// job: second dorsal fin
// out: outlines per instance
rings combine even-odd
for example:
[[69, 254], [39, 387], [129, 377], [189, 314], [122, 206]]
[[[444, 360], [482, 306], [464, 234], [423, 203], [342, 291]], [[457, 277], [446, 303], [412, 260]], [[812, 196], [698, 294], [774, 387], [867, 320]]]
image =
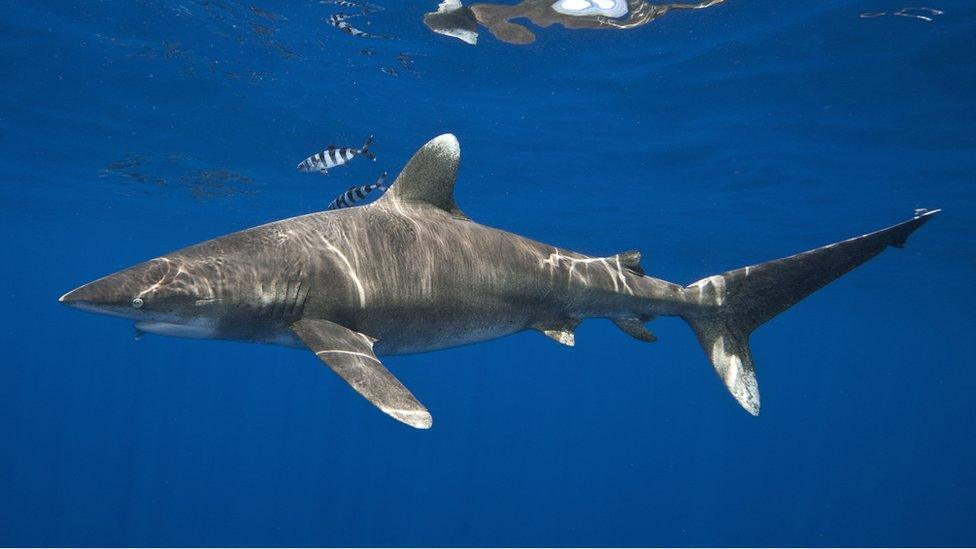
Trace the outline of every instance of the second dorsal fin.
[[454, 201], [454, 188], [460, 157], [460, 149], [458, 141], [453, 134], [443, 134], [431, 140], [418, 150], [403, 169], [395, 181], [389, 186], [389, 190], [378, 202], [392, 203], [422, 204], [433, 206], [457, 217], [466, 217]]
[[640, 251], [636, 250], [629, 250], [610, 257], [611, 260], [619, 261], [621, 266], [640, 276], [645, 276], [645, 272], [640, 263], [642, 255]]

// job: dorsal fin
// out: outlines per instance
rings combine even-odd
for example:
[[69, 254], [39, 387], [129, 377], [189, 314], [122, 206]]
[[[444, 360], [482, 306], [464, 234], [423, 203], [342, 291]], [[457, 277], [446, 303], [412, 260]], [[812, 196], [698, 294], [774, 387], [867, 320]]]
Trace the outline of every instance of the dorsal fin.
[[620, 264], [632, 272], [640, 276], [645, 276], [645, 272], [640, 264], [642, 253], [637, 250], [631, 250], [611, 256], [611, 259], [615, 260], [619, 260]]
[[418, 150], [400, 173], [387, 192], [378, 202], [392, 202], [424, 204], [436, 207], [458, 217], [465, 217], [454, 201], [454, 186], [460, 158], [460, 149], [458, 141], [453, 134], [443, 134], [431, 140]]

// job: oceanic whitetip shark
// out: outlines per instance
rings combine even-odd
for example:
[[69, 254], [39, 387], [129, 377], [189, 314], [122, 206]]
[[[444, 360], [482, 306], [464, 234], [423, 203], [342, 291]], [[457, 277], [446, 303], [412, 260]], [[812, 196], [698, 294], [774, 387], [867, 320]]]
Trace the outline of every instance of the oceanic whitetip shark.
[[660, 315], [679, 316], [689, 323], [719, 376], [742, 407], [754, 415], [760, 411], [760, 398], [748, 339], [753, 330], [793, 304], [891, 246], [901, 247], [909, 235], [939, 211], [918, 210], [912, 219], [881, 230], [785, 258], [714, 275], [685, 286], [646, 276], [636, 250], [607, 257], [591, 257], [479, 224], [465, 216], [454, 201], [454, 186], [461, 152], [457, 139], [448, 133], [431, 140], [414, 155], [385, 195], [368, 205], [304, 215], [237, 232], [158, 257], [87, 284], [59, 298], [71, 307], [133, 319], [139, 331], [164, 335], [280, 344], [308, 349], [371, 403], [395, 419], [417, 428], [430, 428], [433, 416], [384, 366], [377, 356], [424, 352], [484, 341], [532, 328], [565, 345], [574, 345], [574, 328], [586, 318], [608, 318], [627, 334], [644, 342], [656, 340], [644, 324]]

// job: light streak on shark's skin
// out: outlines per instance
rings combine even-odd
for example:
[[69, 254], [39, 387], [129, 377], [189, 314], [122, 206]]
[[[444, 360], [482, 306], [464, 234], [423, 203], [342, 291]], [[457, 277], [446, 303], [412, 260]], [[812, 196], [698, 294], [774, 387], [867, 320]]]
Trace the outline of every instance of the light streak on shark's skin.
[[918, 210], [913, 218], [888, 228], [789, 257], [711, 276], [685, 286], [646, 276], [633, 250], [601, 259], [562, 249], [473, 222], [460, 210], [452, 197], [461, 150], [454, 135], [441, 135], [420, 148], [382, 198], [366, 206], [315, 213], [271, 223], [197, 244], [97, 280], [63, 295], [60, 301], [76, 308], [133, 319], [139, 333], [271, 343], [306, 348], [385, 413], [416, 428], [429, 428], [433, 421], [427, 410], [380, 362], [377, 356], [424, 352], [483, 341], [533, 328], [567, 346], [575, 342], [573, 331], [584, 318], [610, 318], [625, 333], [644, 342], [657, 340], [643, 325], [659, 315], [679, 316], [690, 324], [718, 374], [738, 402], [752, 414], [759, 414], [760, 400], [748, 340], [754, 329], [810, 294], [891, 246], [902, 247], [908, 236], [938, 211]]

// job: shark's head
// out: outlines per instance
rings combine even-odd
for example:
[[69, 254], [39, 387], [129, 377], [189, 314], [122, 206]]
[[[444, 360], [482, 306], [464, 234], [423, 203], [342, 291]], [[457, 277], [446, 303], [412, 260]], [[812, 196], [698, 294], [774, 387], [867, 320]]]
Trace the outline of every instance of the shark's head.
[[213, 266], [174, 258], [162, 257], [142, 263], [86, 284], [63, 295], [59, 301], [71, 307], [92, 312], [138, 320], [181, 324], [206, 316], [211, 305], [217, 302], [212, 280]]

